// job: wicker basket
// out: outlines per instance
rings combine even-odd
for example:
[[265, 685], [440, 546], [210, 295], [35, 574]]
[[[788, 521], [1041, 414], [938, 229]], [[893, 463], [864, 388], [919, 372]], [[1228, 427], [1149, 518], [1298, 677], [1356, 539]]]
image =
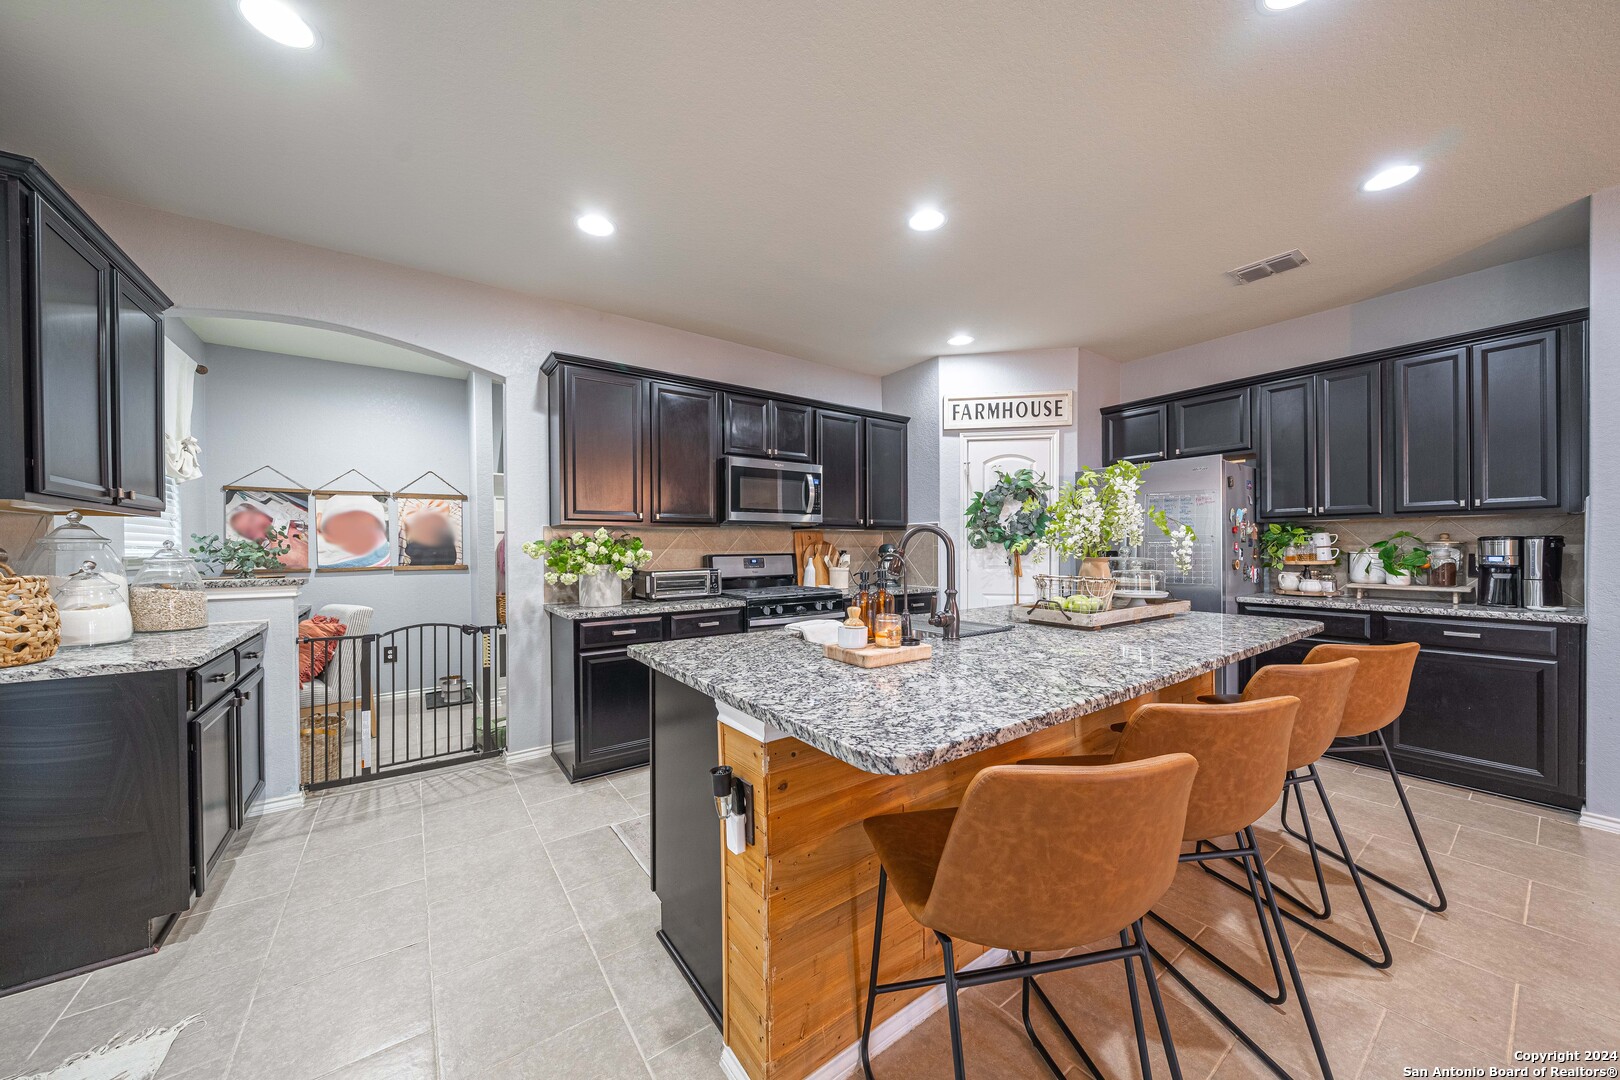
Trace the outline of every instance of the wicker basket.
[[1111, 605], [1116, 586], [1115, 580], [1111, 577], [1082, 576], [1078, 575], [1037, 575], [1036, 580], [1041, 601], [1059, 601], [1069, 596], [1078, 594], [1097, 598], [1102, 601], [1104, 611]]
[[[339, 710], [316, 709], [307, 711], [300, 725], [301, 757], [301, 785], [306, 786], [315, 783], [325, 783], [342, 777], [343, 740], [347, 717]], [[320, 776], [314, 775], [318, 755], [322, 758]]]
[[61, 643], [59, 611], [50, 593], [46, 577], [18, 577], [7, 564], [0, 562], [0, 667], [17, 666], [45, 661], [55, 655]]

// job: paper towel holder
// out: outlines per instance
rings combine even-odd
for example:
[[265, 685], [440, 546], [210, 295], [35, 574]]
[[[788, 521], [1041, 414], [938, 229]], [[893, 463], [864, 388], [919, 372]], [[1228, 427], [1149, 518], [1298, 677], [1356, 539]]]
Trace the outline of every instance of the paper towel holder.
[[752, 845], [755, 839], [754, 816], [754, 791], [751, 784], [735, 777], [730, 766], [721, 765], [711, 768], [710, 772], [718, 819], [724, 821], [738, 817], [743, 818], [746, 845]]

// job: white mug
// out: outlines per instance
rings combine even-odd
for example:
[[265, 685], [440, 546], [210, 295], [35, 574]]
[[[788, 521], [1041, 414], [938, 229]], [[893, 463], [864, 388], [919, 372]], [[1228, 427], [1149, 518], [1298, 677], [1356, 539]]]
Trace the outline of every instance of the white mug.
[[1301, 584], [1301, 576], [1298, 572], [1285, 571], [1277, 574], [1277, 587], [1285, 591], [1298, 591]]
[[1329, 547], [1337, 543], [1339, 537], [1337, 533], [1323, 532], [1317, 532], [1312, 535], [1312, 542], [1314, 546], [1320, 548]]
[[1320, 546], [1315, 549], [1315, 556], [1316, 560], [1324, 562], [1329, 561], [1336, 561], [1340, 554], [1340, 548], [1329, 546]]

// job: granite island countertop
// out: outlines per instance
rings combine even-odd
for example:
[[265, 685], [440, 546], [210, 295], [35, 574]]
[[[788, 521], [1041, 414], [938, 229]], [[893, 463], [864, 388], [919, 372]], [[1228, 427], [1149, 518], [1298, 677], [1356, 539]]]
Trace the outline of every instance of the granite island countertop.
[[1485, 607], [1472, 603], [1453, 604], [1441, 601], [1385, 596], [1358, 599], [1345, 596], [1331, 597], [1283, 596], [1271, 594], [1255, 594], [1235, 598], [1240, 606], [1271, 607], [1290, 607], [1363, 613], [1401, 614], [1423, 616], [1539, 623], [1586, 624], [1588, 620], [1583, 607], [1571, 606], [1561, 611]]
[[626, 600], [619, 604], [605, 607], [585, 607], [576, 603], [570, 604], [553, 603], [545, 605], [545, 612], [570, 620], [585, 620], [738, 608], [746, 606], [743, 600], [715, 595], [706, 597], [657, 601]]
[[48, 660], [33, 664], [0, 668], [0, 684], [121, 674], [168, 669], [185, 669], [195, 667], [268, 630], [268, 623], [261, 621], [218, 622], [195, 630], [137, 634], [129, 641], [101, 646], [65, 648]]
[[1024, 609], [1009, 606], [964, 611], [964, 622], [1015, 623], [1012, 631], [950, 642], [930, 638], [935, 650], [929, 660], [868, 671], [825, 658], [820, 648], [782, 630], [629, 646], [630, 656], [740, 712], [867, 772], [889, 775], [913, 774], [1174, 684], [1321, 631], [1324, 625], [1307, 620], [1192, 612], [1171, 618], [1096, 632], [1032, 625], [1014, 618]]

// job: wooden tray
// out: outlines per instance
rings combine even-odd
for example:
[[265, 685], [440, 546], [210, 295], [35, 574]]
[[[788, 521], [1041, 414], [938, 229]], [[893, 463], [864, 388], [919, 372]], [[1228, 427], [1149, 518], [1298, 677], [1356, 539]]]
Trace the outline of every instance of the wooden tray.
[[916, 645], [887, 648], [871, 645], [858, 649], [844, 649], [835, 644], [824, 645], [824, 655], [828, 658], [862, 668], [878, 668], [927, 659], [932, 656], [932, 646], [926, 643]]
[[1117, 608], [1093, 614], [1060, 611], [1048, 608], [1036, 608], [1029, 611], [1028, 621], [1035, 624], [1090, 630], [1104, 629], [1112, 626], [1125, 625], [1176, 615], [1191, 611], [1191, 602], [1187, 600], [1172, 600], [1161, 603], [1152, 603], [1142, 606]]
[[1277, 595], [1321, 599], [1330, 599], [1342, 596], [1342, 588], [1331, 592], [1308, 592], [1301, 590], [1287, 590], [1279, 588], [1273, 588], [1272, 594]]

